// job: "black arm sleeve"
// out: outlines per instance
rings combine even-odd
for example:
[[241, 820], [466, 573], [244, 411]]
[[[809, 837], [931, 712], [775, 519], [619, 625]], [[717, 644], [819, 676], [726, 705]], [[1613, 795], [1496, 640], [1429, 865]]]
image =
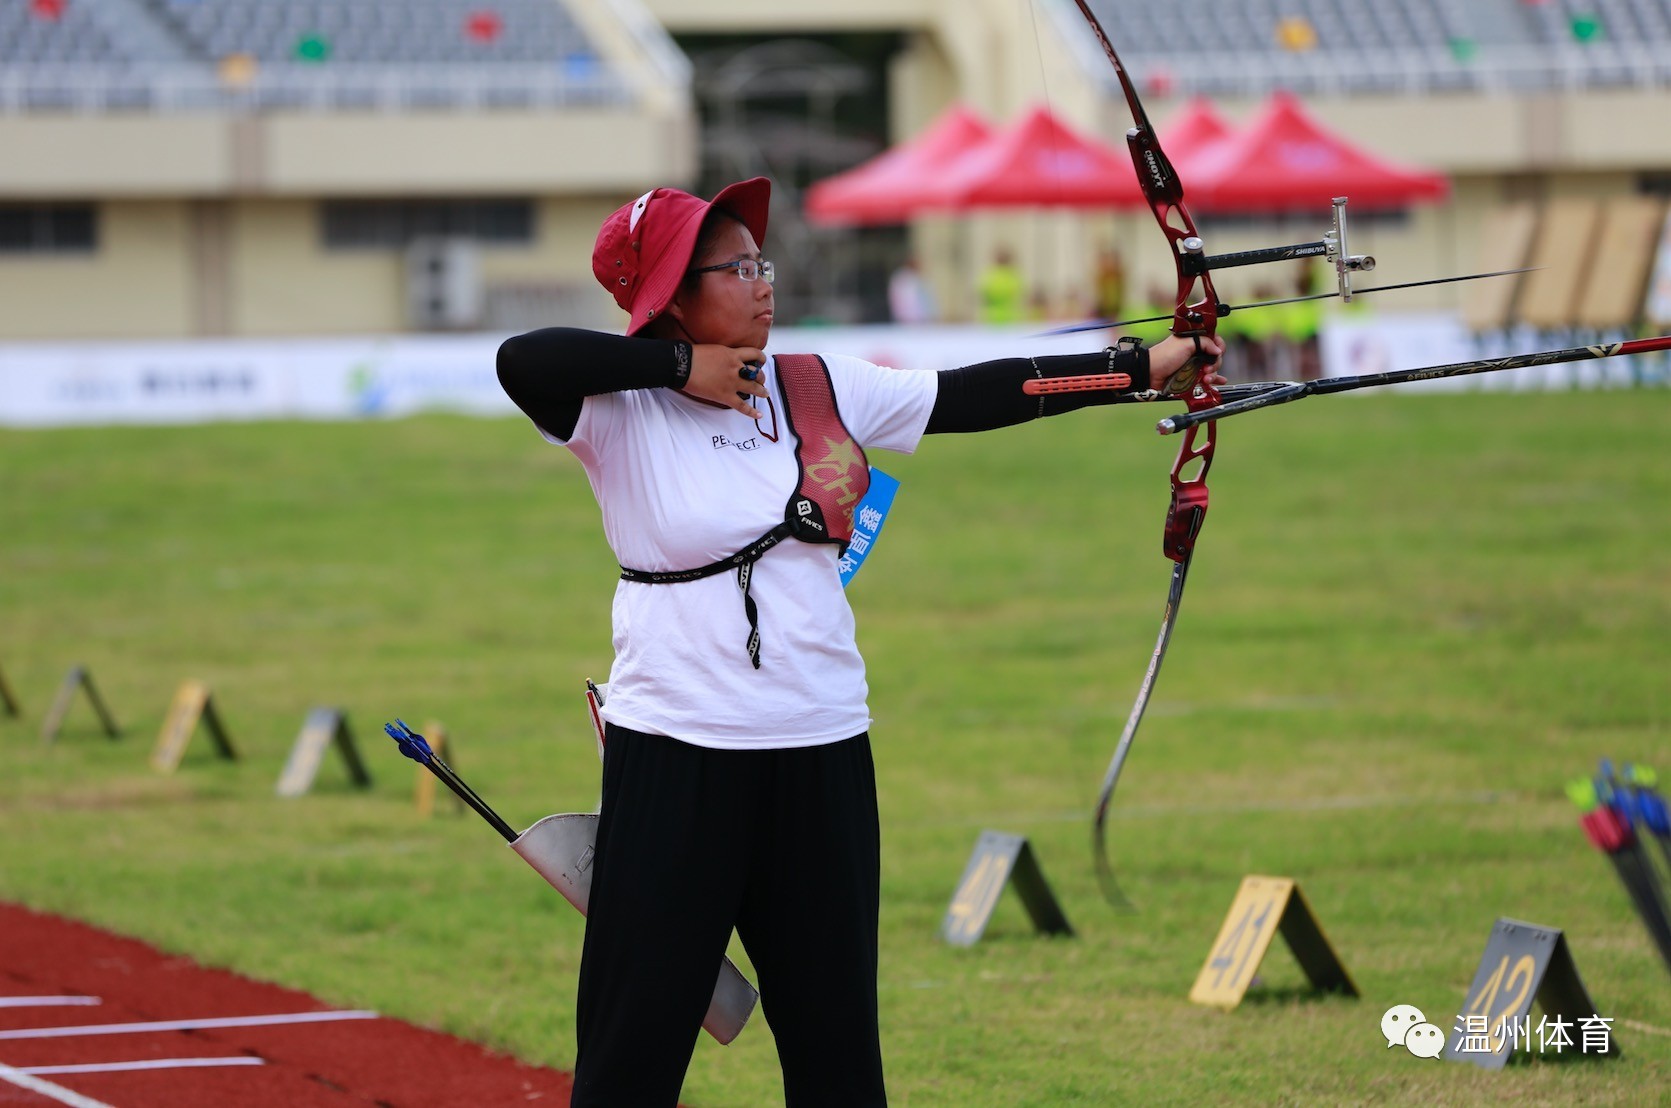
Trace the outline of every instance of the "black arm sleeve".
[[573, 434], [585, 396], [631, 389], [682, 386], [690, 375], [692, 348], [688, 342], [619, 336], [573, 328], [546, 328], [510, 338], [500, 346], [497, 357], [497, 375], [505, 392], [537, 426], [558, 439], [567, 439]]
[[[990, 430], [1095, 405], [1110, 404], [1123, 393], [1144, 391], [1150, 387], [1147, 349], [1112, 347], [1105, 351], [1074, 355], [1000, 359], [940, 372], [938, 393], [925, 433], [958, 433]], [[1133, 379], [1128, 389], [1075, 392], [1036, 396], [1026, 395], [1021, 388], [1026, 381], [1043, 378], [1097, 374], [1126, 373]]]

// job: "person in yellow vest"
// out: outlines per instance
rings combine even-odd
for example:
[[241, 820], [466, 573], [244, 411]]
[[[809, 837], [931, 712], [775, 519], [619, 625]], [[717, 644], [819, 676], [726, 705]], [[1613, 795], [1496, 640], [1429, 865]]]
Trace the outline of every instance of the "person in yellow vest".
[[1002, 324], [1020, 323], [1026, 319], [1028, 301], [1023, 278], [1008, 247], [1000, 247], [995, 253], [993, 262], [982, 274], [978, 285], [979, 305], [978, 319], [983, 323]]
[[1306, 301], [1283, 306], [1281, 320], [1281, 332], [1291, 347], [1296, 379], [1304, 381], [1314, 380], [1321, 376], [1320, 337], [1322, 311], [1319, 301]]
[[1121, 318], [1126, 298], [1126, 278], [1123, 262], [1119, 253], [1111, 247], [1105, 247], [1099, 251], [1094, 281], [1094, 300], [1093, 312], [1096, 319], [1115, 320]]
[[[1314, 380], [1321, 376], [1320, 333], [1322, 318], [1322, 301], [1310, 300], [1282, 306], [1280, 322], [1282, 334], [1291, 347], [1294, 364], [1294, 378], [1305, 381]], [[1293, 295], [1302, 297], [1314, 295], [1319, 281], [1319, 265], [1309, 262], [1302, 262]], [[1353, 301], [1354, 306], [1361, 302]]]
[[1238, 380], [1247, 381], [1258, 380], [1264, 371], [1264, 353], [1254, 344], [1249, 341], [1248, 328], [1250, 311], [1234, 310], [1218, 319], [1217, 334], [1236, 352], [1234, 371], [1227, 365], [1224, 372]]
[[[1287, 306], [1275, 306], [1267, 308], [1254, 308], [1238, 314], [1241, 321], [1239, 334], [1243, 340], [1241, 364], [1247, 368], [1241, 379], [1248, 381], [1286, 379], [1291, 372], [1293, 359], [1284, 328], [1284, 311]], [[1254, 288], [1252, 300], [1256, 302], [1278, 299], [1278, 286], [1261, 285]]]
[[[1113, 401], [1122, 393], [1162, 388], [1201, 351], [1210, 383], [1222, 343], [1166, 337], [1151, 347], [997, 359], [942, 372], [887, 368], [850, 355], [765, 353], [775, 312], [773, 263], [763, 256], [771, 182], [761, 177], [727, 186], [709, 202], [678, 189], [655, 188], [607, 217], [592, 249], [593, 274], [630, 318], [624, 336], [555, 326], [507, 339], [498, 352], [498, 380], [546, 441], [571, 451], [592, 486], [609, 546], [623, 568], [613, 596], [613, 660], [606, 703], [603, 785], [577, 994], [573, 1108], [674, 1108], [733, 928], [753, 963], [782, 1069], [786, 1103], [797, 1108], [883, 1108], [885, 1101], [877, 997], [880, 836], [865, 669], [839, 570], [869, 478], [865, 450], [914, 451], [924, 435], [984, 431]], [[1022, 386], [1043, 377], [1125, 375], [1103, 390], [1030, 396]], [[995, 302], [1019, 311], [1018, 281], [1007, 279]]]

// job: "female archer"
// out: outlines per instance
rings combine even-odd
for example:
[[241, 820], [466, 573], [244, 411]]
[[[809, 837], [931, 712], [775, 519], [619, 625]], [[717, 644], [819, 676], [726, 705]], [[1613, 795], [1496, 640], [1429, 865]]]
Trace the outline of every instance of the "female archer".
[[[511, 338], [499, 349], [499, 381], [547, 440], [570, 449], [588, 475], [622, 578], [615, 590], [602, 802], [578, 990], [574, 1106], [675, 1106], [714, 983], [714, 971], [735, 927], [757, 972], [763, 1009], [776, 1037], [788, 1108], [885, 1105], [876, 993], [880, 843], [865, 675], [837, 566], [868, 478], [867, 449], [912, 452], [924, 434], [984, 431], [1111, 401], [1122, 391], [1162, 389], [1198, 352], [1185, 338], [1069, 356], [1000, 359], [938, 373], [884, 368], [849, 356], [765, 354], [773, 317], [773, 264], [764, 257], [770, 184], [761, 177], [727, 186], [708, 202], [681, 190], [658, 187], [607, 217], [594, 243], [593, 274], [629, 315], [625, 336], [554, 327]], [[1022, 391], [1028, 380], [1123, 373], [1130, 381], [1108, 390], [1035, 396]], [[1209, 363], [1223, 351], [1217, 339], [1200, 340]]]

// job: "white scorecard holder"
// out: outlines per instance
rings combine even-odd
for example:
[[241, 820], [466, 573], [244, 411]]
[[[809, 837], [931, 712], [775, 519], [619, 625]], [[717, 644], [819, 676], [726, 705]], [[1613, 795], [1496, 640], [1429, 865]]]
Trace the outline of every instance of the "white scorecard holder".
[[[583, 915], [587, 915], [598, 817], [594, 814], [555, 814], [544, 817], [521, 833], [509, 846], [558, 891]], [[721, 1044], [729, 1044], [742, 1031], [758, 1000], [758, 992], [728, 957], [722, 956], [717, 982], [702, 1027]]]

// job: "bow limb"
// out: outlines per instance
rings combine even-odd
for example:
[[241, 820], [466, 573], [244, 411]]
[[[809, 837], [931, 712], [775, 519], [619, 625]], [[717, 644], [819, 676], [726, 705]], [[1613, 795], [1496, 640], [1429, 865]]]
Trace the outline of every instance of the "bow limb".
[[1129, 74], [1087, 0], [1075, 0], [1115, 72], [1135, 124], [1127, 133], [1126, 140], [1142, 193], [1169, 245], [1178, 276], [1172, 332], [1176, 336], [1196, 339], [1197, 356], [1176, 374], [1166, 390], [1173, 395], [1186, 395], [1213, 357], [1202, 355], [1200, 340], [1216, 336], [1220, 305], [1206, 261], [1203, 242], [1187, 206], [1181, 180], [1162, 146]]
[[[1142, 193], [1169, 244], [1177, 272], [1177, 291], [1172, 328], [1173, 336], [1194, 340], [1196, 353], [1167, 382], [1166, 393], [1184, 398], [1190, 412], [1217, 406], [1221, 399], [1206, 377], [1216, 358], [1203, 349], [1203, 341], [1216, 337], [1220, 304], [1206, 261], [1203, 243], [1187, 206], [1181, 180], [1160, 143], [1130, 76], [1087, 0], [1075, 1], [1116, 73], [1134, 121], [1126, 139]], [[1093, 818], [1093, 848], [1104, 896], [1117, 907], [1130, 907], [1115, 881], [1107, 850], [1107, 821], [1115, 788], [1154, 688], [1177, 617], [1195, 543], [1209, 502], [1205, 480], [1216, 445], [1216, 424], [1188, 428], [1171, 475], [1172, 496], [1163, 537], [1163, 551], [1174, 564], [1160, 637], [1102, 785]]]

